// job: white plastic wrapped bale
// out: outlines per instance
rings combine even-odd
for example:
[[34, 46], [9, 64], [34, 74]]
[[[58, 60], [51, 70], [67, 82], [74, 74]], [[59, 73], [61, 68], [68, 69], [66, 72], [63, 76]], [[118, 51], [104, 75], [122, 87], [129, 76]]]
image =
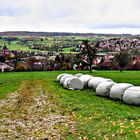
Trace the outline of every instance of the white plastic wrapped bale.
[[93, 86], [96, 80], [100, 78], [104, 79], [101, 77], [93, 77], [93, 78], [89, 80], [88, 85], [89, 88], [93, 88]]
[[66, 77], [63, 83], [63, 85], [66, 89], [67, 87], [67, 83], [69, 79], [74, 77], [76, 76], [71, 76], [73, 77]]
[[124, 91], [130, 87], [134, 86], [133, 85], [128, 83], [118, 83], [114, 85], [113, 85], [110, 91], [110, 98], [115, 99], [117, 99], [122, 100], [123, 98]]
[[123, 102], [129, 104], [140, 105], [140, 87], [138, 86], [135, 86], [131, 87], [126, 90], [125, 91], [123, 97]]
[[64, 74], [59, 74], [56, 79], [56, 81], [60, 81], [61, 77], [67, 74], [68, 73], [62, 73]]
[[79, 78], [84, 84], [84, 86], [87, 86], [90, 79], [94, 78], [93, 77], [92, 75], [83, 75], [80, 77]]
[[110, 79], [104, 78], [100, 78], [96, 80], [93, 85], [93, 87], [96, 91], [97, 86], [101, 83], [104, 82], [114, 82]]
[[98, 85], [96, 89], [96, 95], [107, 97], [109, 97], [110, 93], [111, 86], [112, 87], [115, 83], [116, 82], [106, 81], [108, 82], [103, 82]]
[[82, 76], [84, 74], [78, 73], [73, 76], [79, 77], [78, 78]]
[[60, 84], [63, 84], [66, 78], [68, 77], [72, 77], [74, 75], [68, 74], [64, 75], [60, 78]]
[[84, 84], [83, 83], [78, 77], [74, 76], [72, 77], [67, 77], [64, 82], [64, 84], [63, 84], [65, 88], [73, 90], [80, 90], [84, 88]]

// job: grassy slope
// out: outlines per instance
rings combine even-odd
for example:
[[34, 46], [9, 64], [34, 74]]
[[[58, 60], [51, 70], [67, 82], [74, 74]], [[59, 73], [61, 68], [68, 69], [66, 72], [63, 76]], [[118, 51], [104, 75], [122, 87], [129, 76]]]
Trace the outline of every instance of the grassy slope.
[[[27, 46], [16, 44], [17, 41], [12, 41], [11, 44], [6, 44], [9, 49], [12, 50], [24, 50], [22, 51], [30, 50]], [[0, 40], [0, 46], [3, 46], [5, 42], [5, 41]]]
[[[54, 81], [57, 75], [64, 72], [26, 72], [24, 73], [0, 73], [0, 96], [1, 98], [5, 97], [5, 93], [9, 93], [17, 89], [19, 84], [20, 80], [30, 79], [41, 79], [46, 81], [46, 85], [48, 89], [48, 91], [54, 93], [62, 103], [62, 107], [65, 113], [74, 114], [77, 124], [77, 130], [74, 136], [68, 135], [67, 138], [68, 140], [75, 139], [79, 139], [76, 137], [82, 137], [86, 136], [92, 140], [95, 136], [97, 140], [98, 139], [124, 139], [122, 140], [129, 139], [138, 139], [140, 127], [140, 108], [138, 107], [126, 105], [119, 101], [112, 101], [112, 100], [95, 96], [93, 89], [85, 89], [81, 91], [72, 91], [64, 89], [58, 83]], [[97, 71], [92, 73], [93, 75], [98, 76], [107, 77], [112, 79], [116, 82], [127, 82], [131, 83], [135, 85], [140, 85], [139, 78], [140, 80], [140, 72], [124, 71], [126, 72], [121, 73], [117, 71]], [[72, 71], [68, 72], [73, 74], [77, 72]], [[85, 71], [84, 73], [89, 73]]]
[[26, 46], [17, 44], [16, 45], [17, 41], [12, 41], [11, 44], [9, 44], [7, 45], [10, 50], [24, 50], [22, 51], [31, 50]]

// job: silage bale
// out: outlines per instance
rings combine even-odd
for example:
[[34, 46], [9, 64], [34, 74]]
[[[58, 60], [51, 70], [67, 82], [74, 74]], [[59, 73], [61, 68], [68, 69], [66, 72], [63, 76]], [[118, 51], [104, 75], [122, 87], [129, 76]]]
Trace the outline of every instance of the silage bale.
[[97, 86], [103, 82], [113, 82], [113, 80], [106, 78], [99, 78], [96, 80], [95, 81], [93, 85], [93, 87], [96, 91]]
[[72, 77], [67, 77], [64, 82], [63, 86], [68, 89], [75, 90], [80, 90], [84, 88], [84, 84], [78, 77], [74, 76]]
[[66, 74], [62, 76], [60, 80], [60, 84], [63, 84], [66, 78], [68, 77], [72, 77], [74, 75], [70, 74]]
[[79, 78], [84, 74], [78, 73], [77, 74], [73, 75]]
[[96, 95], [107, 97], [109, 97], [110, 93], [110, 91], [111, 87], [116, 83], [111, 81], [105, 81], [107, 82], [103, 82], [98, 85], [96, 89]]
[[83, 75], [80, 77], [79, 78], [84, 84], [84, 86], [87, 86], [90, 79], [94, 78], [93, 77], [92, 75]]
[[93, 88], [93, 86], [96, 80], [100, 78], [103, 78], [101, 77], [94, 77], [90, 79], [88, 83], [88, 87]]
[[61, 73], [63, 74], [59, 74], [56, 79], [56, 81], [60, 81], [61, 77], [67, 74], [68, 73]]
[[129, 104], [140, 105], [140, 87], [138, 86], [135, 86], [131, 87], [126, 90], [125, 91], [123, 97], [123, 102]]
[[124, 91], [130, 87], [134, 86], [132, 84], [124, 83], [118, 83], [114, 85], [113, 85], [110, 91], [110, 98], [114, 99], [118, 99], [122, 100], [123, 98]]
[[67, 83], [70, 78], [75, 77], [73, 76], [71, 77], [66, 77], [63, 83], [64, 88], [67, 88]]

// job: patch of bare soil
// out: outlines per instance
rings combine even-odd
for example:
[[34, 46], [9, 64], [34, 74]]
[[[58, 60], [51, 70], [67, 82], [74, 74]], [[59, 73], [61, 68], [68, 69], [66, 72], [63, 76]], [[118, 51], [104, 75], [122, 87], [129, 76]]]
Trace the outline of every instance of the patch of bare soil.
[[18, 91], [14, 93], [9, 94], [8, 98], [6, 99], [1, 99], [0, 102], [0, 140], [54, 140], [65, 140], [66, 133], [71, 132], [69, 133], [74, 133], [74, 129], [75, 123], [71, 116], [68, 116], [62, 115], [61, 110], [57, 102], [53, 101], [53, 96], [49, 93], [45, 92], [47, 91], [45, 85], [43, 81], [35, 80], [37, 81], [23, 81], [20, 83], [20, 87]]

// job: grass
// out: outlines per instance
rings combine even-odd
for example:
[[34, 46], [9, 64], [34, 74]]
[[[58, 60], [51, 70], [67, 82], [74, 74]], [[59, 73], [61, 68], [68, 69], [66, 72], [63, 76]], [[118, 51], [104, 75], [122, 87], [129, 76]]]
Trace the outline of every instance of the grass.
[[72, 48], [63, 48], [63, 52], [66, 53], [78, 54], [80, 52], [76, 52], [70, 51], [75, 47], [70, 47]]
[[[27, 51], [32, 49], [29, 49], [29, 47], [22, 45], [17, 44], [17, 41], [13, 41], [9, 44], [6, 44], [10, 51], [11, 50], [20, 50]], [[0, 40], [0, 46], [3, 46], [5, 42], [5, 41]]]
[[26, 46], [17, 44], [17, 41], [12, 41], [11, 44], [8, 44], [8, 48], [11, 50], [24, 50], [22, 51], [31, 50]]
[[[51, 72], [24, 72], [16, 73], [0, 73], [0, 98], [5, 98], [7, 94], [14, 91], [18, 89], [20, 81], [25, 80], [41, 80], [45, 81], [46, 85], [48, 91], [58, 98], [55, 100], [60, 100], [62, 110], [64, 114], [72, 115], [76, 122], [76, 130], [75, 134], [67, 133], [66, 135], [66, 139], [69, 140], [77, 139], [86, 137], [90, 140], [95, 139], [104, 139], [125, 140], [140, 139], [140, 108], [135, 106], [126, 105], [119, 101], [113, 101], [109, 99], [96, 96], [93, 90], [88, 88], [81, 91], [73, 91], [64, 89], [59, 83], [55, 81], [56, 76], [61, 73], [64, 73], [61, 71], [53, 71]], [[125, 82], [140, 86], [140, 71], [125, 71], [121, 73], [118, 71], [96, 71], [91, 74], [97, 76], [105, 77], [113, 79], [116, 82]], [[64, 71], [73, 74], [77, 73], [77, 71]], [[80, 73], [90, 74], [88, 71], [83, 71]]]
[[[16, 50], [29, 51], [40, 51], [35, 49], [30, 49], [29, 47], [25, 45], [21, 45], [17, 44], [17, 41], [13, 41], [9, 44], [6, 44], [9, 50]], [[5, 42], [6, 41], [0, 40], [0, 46], [3, 46]]]

